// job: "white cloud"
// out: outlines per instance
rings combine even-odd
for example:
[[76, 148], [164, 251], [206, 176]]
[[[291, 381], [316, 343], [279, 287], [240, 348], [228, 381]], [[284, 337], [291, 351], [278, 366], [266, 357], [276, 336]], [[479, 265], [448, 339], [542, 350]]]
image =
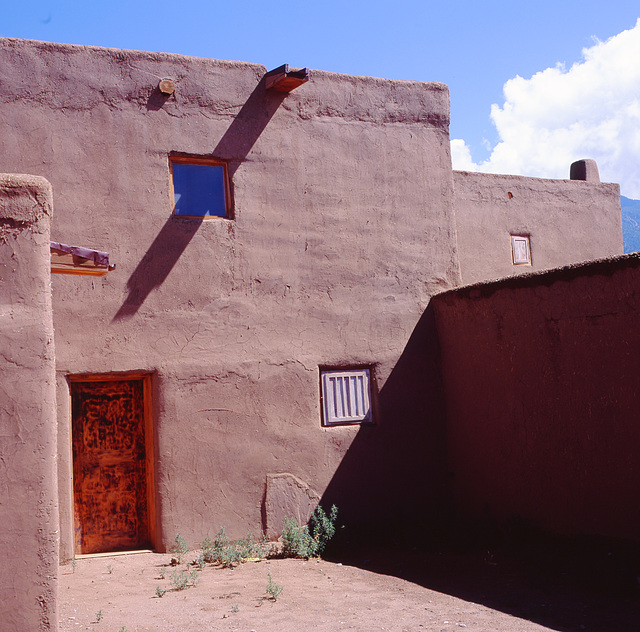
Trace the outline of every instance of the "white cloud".
[[537, 73], [529, 79], [517, 76], [504, 84], [504, 105], [492, 105], [491, 117], [500, 139], [491, 152], [489, 159], [478, 164], [474, 163], [468, 147], [462, 139], [452, 139], [451, 144], [454, 169], [558, 178], [567, 178], [570, 163], [581, 158], [594, 158], [598, 163], [601, 180], [621, 183], [622, 194], [640, 199], [640, 18], [634, 27], [582, 51], [583, 59], [568, 69], [561, 65]]

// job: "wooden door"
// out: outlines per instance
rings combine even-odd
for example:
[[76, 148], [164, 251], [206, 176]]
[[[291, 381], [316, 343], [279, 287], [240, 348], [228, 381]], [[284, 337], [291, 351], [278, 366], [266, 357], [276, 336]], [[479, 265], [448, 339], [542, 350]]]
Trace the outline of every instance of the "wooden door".
[[75, 536], [75, 552], [81, 554], [148, 548], [150, 544], [150, 484], [148, 466], [150, 456], [145, 435], [146, 417], [145, 404], [148, 381], [144, 378], [71, 381]]

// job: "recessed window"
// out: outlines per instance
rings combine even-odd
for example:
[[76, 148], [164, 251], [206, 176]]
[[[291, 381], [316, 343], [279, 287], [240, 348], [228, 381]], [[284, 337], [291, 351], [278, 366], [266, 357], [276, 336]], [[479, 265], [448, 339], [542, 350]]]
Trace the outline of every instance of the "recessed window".
[[205, 217], [231, 217], [227, 164], [220, 160], [177, 156], [171, 156], [170, 161], [173, 188], [174, 214], [178, 216]]
[[372, 422], [371, 399], [371, 388], [370, 369], [364, 368], [357, 369], [341, 369], [321, 370], [321, 380], [323, 419], [324, 426], [340, 424], [363, 423]]
[[523, 235], [511, 235], [512, 255], [512, 260], [514, 265], [531, 265], [531, 256], [529, 236]]

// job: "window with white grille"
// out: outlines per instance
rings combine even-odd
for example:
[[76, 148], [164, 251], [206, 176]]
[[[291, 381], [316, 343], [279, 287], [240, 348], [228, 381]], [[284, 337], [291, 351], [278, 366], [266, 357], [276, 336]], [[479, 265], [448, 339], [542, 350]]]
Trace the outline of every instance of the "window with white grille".
[[530, 240], [528, 235], [511, 235], [512, 255], [513, 265], [531, 265], [531, 261]]
[[328, 425], [364, 422], [371, 422], [371, 394], [370, 369], [341, 369], [339, 370], [322, 370], [321, 375], [321, 380], [323, 407], [323, 424]]

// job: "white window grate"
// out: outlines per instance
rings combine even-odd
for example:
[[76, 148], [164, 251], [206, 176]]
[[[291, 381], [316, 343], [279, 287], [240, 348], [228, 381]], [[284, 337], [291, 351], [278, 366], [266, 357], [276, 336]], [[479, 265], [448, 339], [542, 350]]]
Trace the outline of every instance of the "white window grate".
[[322, 371], [322, 388], [324, 416], [324, 425], [344, 423], [366, 422], [371, 421], [371, 404], [370, 373], [369, 369], [355, 369], [353, 370], [332, 370]]
[[513, 265], [531, 265], [531, 260], [530, 241], [528, 236], [524, 235], [511, 235], [512, 255]]

